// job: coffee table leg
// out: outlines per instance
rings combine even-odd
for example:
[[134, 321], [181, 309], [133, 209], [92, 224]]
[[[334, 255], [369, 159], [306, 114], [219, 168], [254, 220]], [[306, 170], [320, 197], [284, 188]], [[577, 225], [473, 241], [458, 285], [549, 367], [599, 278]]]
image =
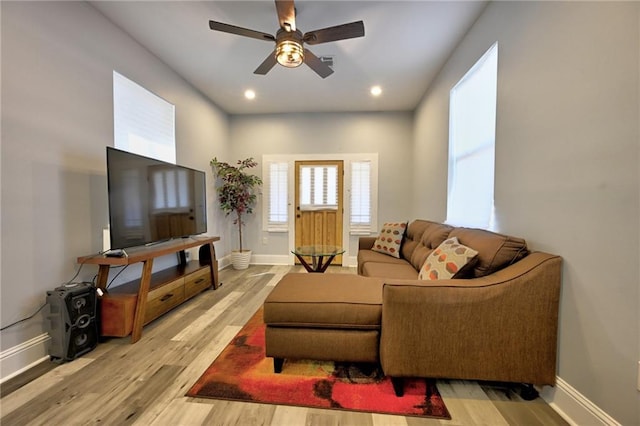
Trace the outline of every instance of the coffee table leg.
[[314, 270], [311, 265], [309, 265], [307, 261], [301, 255], [295, 254], [298, 259], [304, 267], [308, 272], [314, 272]]
[[326, 262], [323, 266], [320, 261], [319, 267], [315, 270], [318, 272], [324, 273], [328, 267], [332, 262], [335, 257], [335, 255], [331, 255], [326, 261]]
[[309, 264], [301, 255], [295, 254], [298, 259], [308, 272], [313, 273], [324, 273], [335, 257], [335, 255], [329, 256], [324, 262], [324, 256], [312, 256], [312, 265]]

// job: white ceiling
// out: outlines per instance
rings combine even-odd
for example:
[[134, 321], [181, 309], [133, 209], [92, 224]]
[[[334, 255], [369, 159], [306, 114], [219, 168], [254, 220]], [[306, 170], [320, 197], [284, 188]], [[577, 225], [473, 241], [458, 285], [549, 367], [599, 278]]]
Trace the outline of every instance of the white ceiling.
[[[274, 50], [274, 43], [210, 30], [208, 20], [214, 20], [275, 35], [279, 26], [274, 1], [237, 1], [95, 1], [90, 3], [109, 19], [162, 60], [225, 111], [231, 114], [338, 111], [409, 111], [415, 109], [432, 79], [486, 5], [486, 1], [315, 1], [297, 0], [296, 26], [304, 32], [360, 20], [364, 21], [365, 37], [307, 46], [317, 56], [334, 55], [334, 73], [324, 80], [305, 65], [290, 70], [277, 64], [266, 76], [254, 75], [253, 70]], [[371, 85], [380, 85], [384, 91], [380, 97], [374, 98], [368, 93]], [[253, 89], [258, 94], [252, 102], [242, 96], [246, 89]]]

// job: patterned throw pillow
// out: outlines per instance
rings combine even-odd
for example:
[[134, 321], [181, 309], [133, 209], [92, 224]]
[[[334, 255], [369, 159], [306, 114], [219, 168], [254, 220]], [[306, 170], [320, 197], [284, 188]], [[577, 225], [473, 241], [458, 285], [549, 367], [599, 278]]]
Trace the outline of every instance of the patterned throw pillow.
[[472, 267], [476, 260], [478, 252], [459, 243], [457, 237], [452, 237], [441, 243], [427, 258], [420, 271], [418, 279], [423, 280], [432, 280], [456, 278], [463, 275], [464, 271]]
[[396, 258], [400, 258], [400, 246], [408, 223], [404, 222], [402, 223], [384, 223], [379, 235], [374, 243], [372, 250], [378, 252], [386, 254]]

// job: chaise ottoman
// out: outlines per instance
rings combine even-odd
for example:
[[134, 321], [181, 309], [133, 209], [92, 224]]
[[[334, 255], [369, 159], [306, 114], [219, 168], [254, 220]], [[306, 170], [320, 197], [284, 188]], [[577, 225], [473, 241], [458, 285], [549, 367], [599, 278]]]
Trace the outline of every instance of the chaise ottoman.
[[379, 345], [381, 324], [383, 279], [379, 279], [349, 274], [324, 274], [290, 273], [281, 279], [264, 302], [264, 321], [266, 325], [266, 357], [274, 357], [274, 372], [280, 373], [285, 359], [309, 359], [331, 361], [369, 362], [375, 363], [379, 362]]

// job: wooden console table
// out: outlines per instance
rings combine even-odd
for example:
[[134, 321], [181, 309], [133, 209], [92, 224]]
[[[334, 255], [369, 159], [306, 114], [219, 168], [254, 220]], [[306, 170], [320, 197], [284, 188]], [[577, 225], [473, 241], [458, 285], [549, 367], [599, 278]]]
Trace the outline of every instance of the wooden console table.
[[[96, 286], [106, 292], [106, 289], [110, 267], [115, 266], [124, 266], [137, 263], [142, 263], [142, 273], [137, 290], [131, 335], [131, 342], [135, 343], [141, 338], [143, 325], [150, 320], [148, 314], [146, 318], [147, 300], [152, 280], [152, 275], [153, 260], [158, 257], [183, 251], [187, 249], [204, 245], [208, 245], [210, 254], [209, 273], [211, 286], [215, 289], [219, 287], [217, 262], [213, 243], [221, 239], [216, 236], [197, 236], [178, 240], [174, 240], [149, 246], [129, 248], [125, 249], [127, 255], [122, 257], [110, 257], [103, 255], [91, 255], [79, 257], [76, 262], [83, 264], [94, 264], [99, 265], [99, 269]], [[189, 268], [187, 263], [178, 268], [179, 272], [173, 275], [172, 280], [164, 280], [157, 287], [168, 286], [175, 282], [175, 278], [193, 273], [193, 268]], [[158, 316], [165, 312], [160, 312]], [[161, 275], [162, 271], [157, 274]]]

